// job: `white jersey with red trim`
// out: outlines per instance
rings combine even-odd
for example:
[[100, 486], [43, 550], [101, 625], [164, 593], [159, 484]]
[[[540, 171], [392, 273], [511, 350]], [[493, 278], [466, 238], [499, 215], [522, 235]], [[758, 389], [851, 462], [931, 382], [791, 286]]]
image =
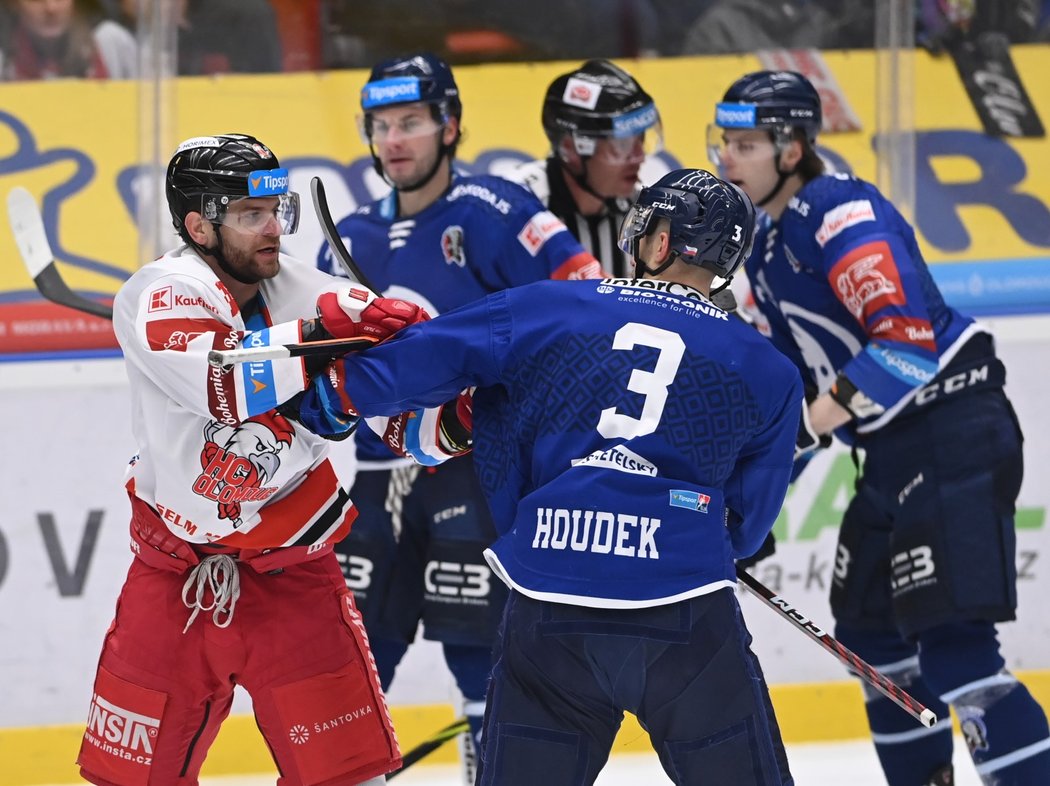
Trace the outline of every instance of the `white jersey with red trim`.
[[274, 408], [304, 389], [307, 381], [302, 358], [246, 363], [221, 371], [206, 360], [209, 350], [296, 342], [302, 339], [302, 320], [314, 317], [317, 296], [340, 285], [340, 280], [281, 254], [279, 274], [261, 283], [259, 293], [245, 314], [209, 267], [191, 248], [184, 246], [141, 268], [121, 288], [114, 301], [114, 328], [125, 357], [131, 390], [131, 420], [139, 453], [130, 468], [129, 489], [155, 509], [173, 535], [192, 543], [219, 543], [233, 548], [256, 549], [322, 544], [345, 535], [352, 505], [327, 457], [329, 442], [275, 412]]

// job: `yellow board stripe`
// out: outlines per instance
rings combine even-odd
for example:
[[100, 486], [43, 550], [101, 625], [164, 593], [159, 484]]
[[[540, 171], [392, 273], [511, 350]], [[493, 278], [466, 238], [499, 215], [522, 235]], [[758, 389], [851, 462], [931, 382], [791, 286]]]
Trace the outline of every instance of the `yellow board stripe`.
[[[868, 732], [859, 682], [775, 685], [770, 692], [786, 743], [795, 743], [867, 738]], [[13, 786], [80, 782], [74, 762], [78, 752], [83, 726], [71, 725], [0, 729], [0, 760], [4, 769], [4, 783]], [[251, 715], [237, 715], [227, 719], [210, 753], [202, 774], [211, 776], [274, 771], [272, 760]], [[403, 752], [407, 751], [455, 718], [452, 705], [392, 706], [391, 711]], [[649, 739], [633, 716], [628, 715], [615, 741], [612, 754], [649, 751]], [[1030, 671], [1017, 674], [1043, 707], [1050, 707], [1050, 671]], [[454, 741], [445, 744], [424, 761], [431, 763], [450, 763], [456, 761], [457, 753]]]

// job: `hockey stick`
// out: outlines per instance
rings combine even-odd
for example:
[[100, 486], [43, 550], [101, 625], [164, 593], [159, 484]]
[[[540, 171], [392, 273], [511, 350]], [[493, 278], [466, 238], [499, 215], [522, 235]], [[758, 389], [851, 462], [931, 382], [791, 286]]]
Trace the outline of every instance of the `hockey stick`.
[[237, 364], [314, 355], [340, 355], [351, 351], [365, 349], [378, 343], [377, 339], [365, 336], [347, 339], [330, 339], [311, 342], [293, 343], [254, 347], [246, 347], [228, 350], [211, 350], [208, 354], [208, 361], [212, 366], [223, 367]]
[[37, 289], [43, 297], [57, 304], [107, 319], [112, 319], [113, 311], [111, 307], [80, 295], [70, 289], [57, 269], [40, 212], [32, 195], [24, 187], [15, 187], [9, 193], [7, 199], [8, 215], [15, 241], [25, 265]]
[[469, 730], [469, 723], [464, 716], [443, 728], [425, 740], [403, 755], [401, 769], [387, 775], [387, 780], [391, 780], [403, 772], [408, 768], [440, 747], [450, 740]]
[[333, 255], [338, 261], [349, 279], [376, 293], [380, 292], [370, 281], [357, 264], [339, 236], [336, 226], [332, 218], [328, 205], [323, 184], [320, 178], [316, 176], [311, 179], [311, 194], [316, 214], [325, 238]]
[[937, 721], [937, 715], [919, 702], [899, 686], [816, 625], [786, 601], [741, 568], [736, 568], [739, 582], [768, 606], [808, 635], [837, 658], [861, 678], [878, 690], [927, 727], [933, 727]]

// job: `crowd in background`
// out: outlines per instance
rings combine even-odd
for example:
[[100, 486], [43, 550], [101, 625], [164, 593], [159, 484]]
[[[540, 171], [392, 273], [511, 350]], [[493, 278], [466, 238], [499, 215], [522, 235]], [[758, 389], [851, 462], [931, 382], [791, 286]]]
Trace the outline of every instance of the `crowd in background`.
[[[203, 75], [357, 68], [406, 51], [430, 50], [454, 64], [477, 62], [725, 54], [773, 48], [855, 49], [872, 47], [875, 42], [875, 4], [860, 0], [532, 0], [525, 14], [519, 4], [486, 0], [438, 0], [422, 5], [416, 0], [165, 0], [160, 4], [176, 30], [178, 74]], [[154, 7], [140, 0], [0, 0], [0, 81], [70, 77], [132, 79], [140, 73], [137, 37], [147, 41], [148, 20], [138, 20], [139, 7]], [[952, 36], [992, 30], [1005, 33], [1013, 43], [1050, 41], [1050, 0], [1019, 0], [1009, 3], [990, 1], [914, 0], [917, 44], [938, 52]]]

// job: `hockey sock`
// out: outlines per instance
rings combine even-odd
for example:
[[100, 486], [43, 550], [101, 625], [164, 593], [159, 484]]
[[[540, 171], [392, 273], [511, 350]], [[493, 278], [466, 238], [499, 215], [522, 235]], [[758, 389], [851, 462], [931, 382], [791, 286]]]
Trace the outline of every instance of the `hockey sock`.
[[473, 784], [476, 775], [477, 757], [480, 750], [486, 692], [491, 669], [491, 650], [487, 647], [447, 644], [442, 645], [447, 663], [456, 680], [459, 688], [464, 697], [464, 712], [470, 727], [469, 734], [462, 735], [459, 744], [465, 784]]
[[375, 660], [381, 683], [384, 692], [388, 690], [393, 678], [396, 668], [407, 651], [408, 643], [398, 640], [369, 636], [369, 646]]
[[909, 714], [867, 683], [863, 683], [868, 718], [874, 744], [887, 781], [892, 786], [904, 786], [915, 783], [916, 776], [929, 777], [952, 760], [953, 743], [951, 719], [948, 708], [927, 684], [920, 673], [918, 656], [892, 664], [873, 665], [938, 715], [938, 722], [931, 728], [923, 727]]
[[939, 720], [933, 728], [923, 727], [909, 714], [866, 682], [862, 682], [869, 725], [879, 760], [889, 786], [913, 786], [917, 783], [924, 783], [952, 760], [953, 742], [949, 710], [923, 678], [915, 648], [895, 633], [864, 630], [851, 630], [840, 625], [836, 632], [842, 642], [934, 712]]
[[993, 786], [1033, 786], [1050, 783], [1050, 731], [1045, 714], [1024, 685], [1003, 668], [1004, 662], [999, 653], [994, 626], [990, 623], [965, 623], [939, 627], [921, 636], [921, 656], [924, 672], [935, 676], [930, 681], [955, 711], [972, 758], [983, 783]]

